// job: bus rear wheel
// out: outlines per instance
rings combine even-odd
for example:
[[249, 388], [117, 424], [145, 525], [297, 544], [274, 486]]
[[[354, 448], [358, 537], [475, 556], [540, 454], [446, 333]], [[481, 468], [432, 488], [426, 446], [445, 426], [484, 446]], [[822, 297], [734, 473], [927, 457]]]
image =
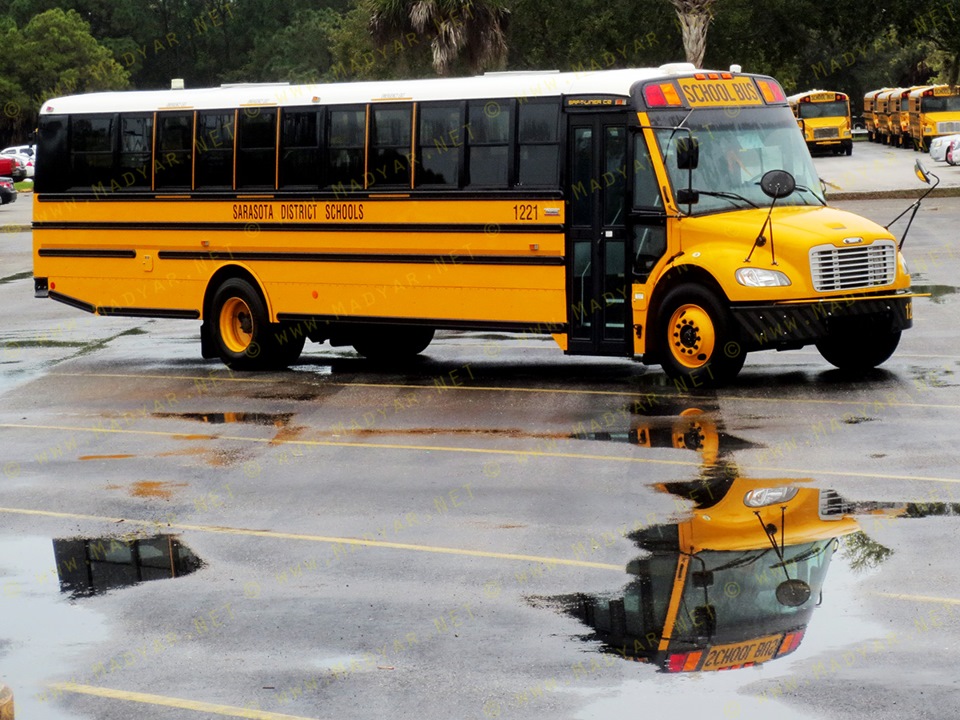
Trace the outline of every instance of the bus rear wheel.
[[817, 349], [826, 360], [839, 369], [846, 371], [863, 371], [873, 369], [889, 359], [898, 346], [901, 336], [901, 331], [889, 332], [878, 332], [867, 329], [853, 332], [836, 333], [816, 343]]
[[689, 379], [695, 385], [723, 383], [736, 377], [745, 362], [745, 353], [732, 328], [732, 318], [712, 292], [698, 285], [681, 285], [669, 291], [663, 301], [659, 338], [661, 345], [661, 364], [666, 374], [672, 378], [685, 382]]
[[229, 278], [218, 287], [213, 296], [211, 304], [211, 329], [217, 353], [227, 367], [238, 370], [261, 370], [284, 366], [296, 360], [302, 350], [303, 344], [302, 339], [284, 344], [279, 343], [276, 336], [281, 326], [270, 323], [265, 302], [256, 287], [243, 278]]
[[429, 345], [433, 339], [435, 332], [433, 328], [410, 326], [371, 326], [363, 329], [361, 333], [352, 344], [358, 353], [369, 359], [377, 361], [394, 360], [401, 361], [408, 360], [423, 352]]

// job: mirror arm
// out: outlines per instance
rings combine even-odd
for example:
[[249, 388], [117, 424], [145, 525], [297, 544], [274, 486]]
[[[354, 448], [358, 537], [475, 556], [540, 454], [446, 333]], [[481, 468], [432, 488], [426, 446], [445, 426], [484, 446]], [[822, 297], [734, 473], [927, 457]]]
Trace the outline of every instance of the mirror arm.
[[922, 201], [938, 186], [940, 181], [939, 177], [931, 173], [927, 173], [937, 181], [922, 195], [895, 218], [883, 227], [888, 230], [891, 226], [909, 212], [911, 212], [908, 222], [898, 246], [898, 250], [902, 249], [909, 230]]

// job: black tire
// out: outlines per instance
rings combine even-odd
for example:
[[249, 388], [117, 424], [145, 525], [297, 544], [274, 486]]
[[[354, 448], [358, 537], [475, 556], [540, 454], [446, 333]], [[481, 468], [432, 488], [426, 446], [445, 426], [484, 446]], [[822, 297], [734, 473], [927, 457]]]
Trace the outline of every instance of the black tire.
[[852, 146], [852, 142], [851, 144], [846, 146], [845, 151], [846, 156], [852, 156], [853, 147]]
[[275, 367], [277, 363], [277, 344], [274, 334], [276, 327], [270, 323], [265, 303], [258, 290], [243, 278], [229, 278], [218, 287], [211, 302], [210, 331], [218, 355], [228, 367], [238, 370], [259, 370]]
[[896, 349], [901, 337], [901, 331], [889, 332], [856, 331], [852, 332], [838, 333], [816, 343], [817, 349], [826, 360], [839, 369], [846, 371], [862, 371], [872, 369], [880, 365], [888, 359]]
[[658, 327], [659, 358], [665, 374], [679, 382], [690, 383], [697, 387], [710, 384], [720, 384], [735, 378], [744, 364], [746, 354], [735, 330], [729, 313], [713, 293], [700, 285], [684, 284], [674, 288], [667, 293], [660, 307], [660, 321]]
[[302, 328], [292, 324], [278, 324], [273, 326], [274, 351], [275, 367], [286, 367], [297, 362], [304, 347], [306, 338]]
[[430, 344], [436, 331], [432, 328], [413, 326], [377, 326], [364, 327], [353, 343], [354, 349], [360, 354], [374, 361], [394, 360], [401, 361], [408, 360], [423, 352]]

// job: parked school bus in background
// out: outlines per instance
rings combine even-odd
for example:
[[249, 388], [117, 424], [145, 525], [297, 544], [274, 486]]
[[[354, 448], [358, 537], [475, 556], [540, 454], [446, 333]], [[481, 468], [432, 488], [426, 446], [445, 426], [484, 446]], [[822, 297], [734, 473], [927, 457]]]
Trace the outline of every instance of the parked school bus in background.
[[33, 233], [35, 294], [99, 315], [200, 319], [201, 352], [239, 369], [271, 368], [296, 362], [306, 340], [353, 346], [368, 357], [398, 359], [424, 351], [438, 328], [550, 333], [566, 354], [624, 356], [659, 365], [680, 384], [720, 382], [738, 374], [748, 352], [816, 345], [827, 361], [847, 369], [872, 368], [889, 358], [912, 319], [910, 278], [892, 234], [868, 220], [826, 206], [818, 178], [781, 87], [770, 77], [698, 70], [686, 63], [655, 68], [576, 73], [507, 73], [468, 78], [296, 86], [240, 85], [216, 89], [94, 94], [48, 100], [41, 109]]
[[877, 141], [876, 100], [876, 96], [880, 93], [890, 88], [883, 88], [868, 92], [864, 95], [863, 102], [863, 116], [868, 134], [868, 141]]
[[909, 93], [910, 134], [915, 148], [924, 152], [929, 151], [930, 141], [939, 136], [960, 133], [960, 87], [948, 85], [935, 85], [915, 89]]
[[876, 122], [876, 140], [883, 144], [891, 144], [891, 134], [899, 134], [899, 127], [892, 129], [892, 123], [891, 113], [899, 113], [899, 105], [897, 99], [902, 88], [892, 88], [880, 92], [876, 97], [874, 114]]
[[899, 91], [899, 96], [897, 100], [899, 111], [897, 115], [898, 119], [899, 135], [896, 142], [892, 143], [902, 148], [913, 148], [913, 142], [910, 131], [909, 100], [910, 93], [918, 89], [918, 85], [909, 88], [905, 88]]
[[828, 150], [836, 154], [852, 155], [852, 128], [849, 98], [846, 94], [832, 91], [813, 90], [789, 96], [788, 100], [803, 133], [808, 149], [812, 152], [816, 150]]

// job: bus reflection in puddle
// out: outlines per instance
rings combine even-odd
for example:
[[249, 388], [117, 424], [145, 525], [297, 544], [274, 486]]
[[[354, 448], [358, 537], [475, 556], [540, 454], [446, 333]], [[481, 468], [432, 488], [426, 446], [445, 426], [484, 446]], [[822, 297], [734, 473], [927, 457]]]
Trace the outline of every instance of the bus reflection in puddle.
[[71, 598], [95, 595], [117, 588], [136, 584], [146, 581], [178, 577], [192, 573], [202, 566], [203, 562], [174, 536], [168, 535], [130, 539], [112, 537], [60, 539], [52, 540], [61, 593], [70, 593]]
[[575, 595], [548, 600], [592, 628], [602, 650], [630, 659], [652, 663], [665, 672], [715, 671], [749, 667], [786, 656], [798, 648], [815, 608], [821, 603], [826, 572], [842, 538], [861, 532], [853, 511], [903, 515], [906, 505], [879, 503], [847, 504], [835, 491], [794, 485], [808, 480], [757, 480], [740, 477], [735, 465], [721, 459], [731, 447], [746, 442], [723, 434], [710, 414], [690, 408], [673, 418], [646, 419], [629, 430], [630, 441], [648, 447], [669, 447], [697, 451], [704, 462], [700, 480], [663, 484], [657, 488], [696, 503], [688, 520], [643, 528], [629, 536], [646, 554], [628, 563], [626, 570], [631, 579], [619, 597]]

